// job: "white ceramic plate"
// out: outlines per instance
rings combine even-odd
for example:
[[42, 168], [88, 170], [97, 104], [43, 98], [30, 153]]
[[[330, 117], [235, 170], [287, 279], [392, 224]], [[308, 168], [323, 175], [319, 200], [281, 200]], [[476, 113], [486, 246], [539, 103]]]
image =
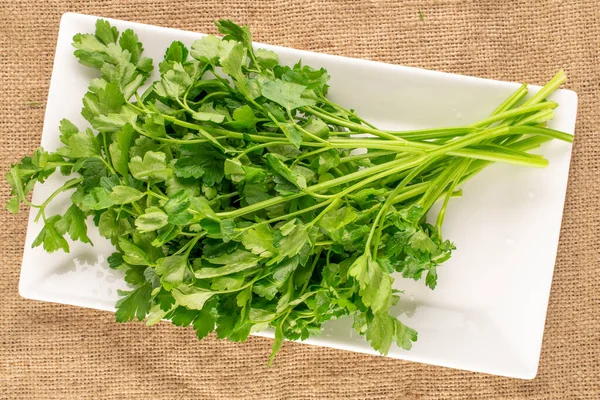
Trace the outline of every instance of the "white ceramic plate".
[[[551, 161], [547, 169], [534, 169], [508, 165], [493, 165], [464, 186], [464, 197], [451, 201], [443, 234], [456, 243], [457, 249], [451, 260], [439, 269], [439, 283], [435, 291], [428, 290], [423, 283], [397, 278], [395, 286], [406, 291], [397, 310], [404, 322], [419, 331], [419, 339], [411, 351], [391, 349], [389, 357], [519, 378], [533, 378], [537, 371], [567, 183], [571, 145], [553, 141], [539, 150]], [[331, 76], [331, 98], [382, 128], [407, 129], [465, 124], [486, 116], [516, 88], [518, 84], [481, 79], [266, 45], [262, 46], [278, 52], [283, 63], [292, 64], [301, 58], [305, 64], [327, 67]], [[126, 289], [121, 273], [107, 268], [106, 257], [114, 251], [110, 244], [91, 229], [94, 247], [71, 242], [71, 253], [46, 254], [41, 248], [32, 249], [31, 244], [41, 228], [33, 219], [33, 211], [29, 219], [19, 289], [21, 295], [27, 298], [113, 311], [118, 289]], [[73, 34], [93, 31], [97, 17], [65, 13], [61, 21], [41, 143], [46, 149], [55, 150], [59, 145], [59, 120], [66, 117], [81, 127], [87, 124], [80, 114], [81, 99], [96, 71], [77, 63], [71, 45]], [[190, 46], [201, 34], [122, 21], [110, 20], [120, 30], [133, 28], [146, 48], [144, 54], [156, 61], [153, 79], [157, 78], [157, 63], [170, 43], [177, 39]], [[352, 332], [350, 319], [327, 323], [322, 335], [305, 341], [312, 344], [375, 354], [363, 337]], [[573, 91], [559, 90], [551, 98], [561, 104], [550, 127], [573, 134], [578, 97]], [[32, 198], [38, 204], [65, 180], [56, 174], [43, 185], [37, 185]], [[56, 198], [48, 214], [65, 211], [69, 194]]]

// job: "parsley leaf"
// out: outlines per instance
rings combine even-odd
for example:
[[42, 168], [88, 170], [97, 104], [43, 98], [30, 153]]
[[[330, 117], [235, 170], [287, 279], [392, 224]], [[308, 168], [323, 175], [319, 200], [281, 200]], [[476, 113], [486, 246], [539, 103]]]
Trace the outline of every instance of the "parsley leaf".
[[117, 301], [116, 306], [117, 309], [115, 314], [117, 322], [125, 322], [134, 320], [143, 321], [150, 310], [150, 303], [152, 287], [148, 284], [145, 284], [132, 291], [118, 291], [119, 295], [123, 297]]
[[302, 97], [303, 94], [307, 87], [296, 83], [284, 81], [280, 79], [274, 79], [261, 84], [261, 94], [268, 99], [277, 103], [285, 108], [290, 110], [309, 105], [314, 105], [315, 101], [311, 99]]
[[162, 152], [147, 151], [142, 158], [138, 156], [132, 157], [129, 163], [129, 169], [134, 178], [144, 181], [152, 180], [159, 181], [163, 181], [167, 179], [172, 175], [173, 171], [172, 169], [167, 167], [166, 154]]

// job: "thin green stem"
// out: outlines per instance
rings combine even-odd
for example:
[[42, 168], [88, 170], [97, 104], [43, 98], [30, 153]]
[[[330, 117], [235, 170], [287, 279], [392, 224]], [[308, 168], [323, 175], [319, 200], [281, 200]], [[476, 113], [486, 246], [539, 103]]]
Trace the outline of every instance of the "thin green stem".
[[226, 199], [239, 195], [239, 193], [238, 191], [234, 191], [229, 193], [217, 196], [211, 199], [210, 202], [214, 202], [219, 200]]
[[554, 111], [549, 109], [547, 110], [543, 110], [522, 118], [515, 124], [520, 125], [535, 125], [546, 122], [554, 118]]
[[402, 141], [404, 140], [396, 136], [383, 131], [366, 126], [354, 123], [350, 121], [332, 117], [310, 106], [302, 107], [303, 111], [304, 111], [317, 116], [326, 121], [349, 128], [356, 130], [360, 132], [369, 133], [382, 138], [394, 141]]
[[33, 206], [40, 209], [34, 220], [36, 222], [38, 221], [40, 216], [44, 213], [45, 209], [50, 202], [59, 194], [68, 189], [78, 184], [83, 181], [83, 178], [77, 178], [68, 181], [62, 186], [53, 192], [42, 204], [38, 206]]
[[302, 160], [311, 156], [316, 155], [329, 150], [329, 148], [321, 148], [316, 150], [298, 155], [291, 165], [290, 168], [292, 168], [296, 165]]
[[510, 109], [528, 93], [527, 84], [523, 83], [516, 91], [495, 109], [490, 115], [491, 116], [504, 112]]
[[[411, 142], [410, 146], [396, 145], [384, 140], [370, 139], [364, 138], [363, 140], [351, 139], [330, 139], [331, 147], [336, 148], [345, 148], [347, 149], [360, 148], [391, 150], [397, 153], [403, 152], [407, 152], [415, 154], [423, 154], [428, 150], [436, 150], [442, 148], [443, 145], [428, 143]], [[548, 163], [538, 158], [533, 158], [529, 155], [525, 155], [505, 154], [501, 151], [488, 151], [469, 148], [461, 148], [459, 147], [446, 153], [455, 156], [501, 162], [534, 167], [545, 167]], [[485, 131], [478, 131], [485, 136]], [[474, 143], [482, 139], [477, 139], [471, 142]]]
[[196, 235], [191, 239], [176, 252], [172, 255], [185, 254], [186, 258], [190, 254], [191, 250], [200, 239], [206, 235], [206, 232], [200, 232], [202, 233]]
[[545, 99], [561, 85], [566, 82], [566, 76], [565, 71], [561, 69], [553, 78], [536, 93], [523, 104], [526, 105], [530, 105], [538, 103]]
[[[424, 156], [413, 158], [412, 162], [407, 162], [389, 170], [381, 172], [375, 175], [370, 176], [340, 192], [336, 194], [336, 196], [329, 200], [330, 204], [307, 225], [310, 226], [314, 226], [324, 215], [338, 204], [344, 196], [384, 177], [412, 168], [419, 165], [428, 159]], [[327, 183], [332, 181], [328, 181]]]
[[[429, 210], [434, 203], [439, 199], [441, 193], [445, 192], [449, 184], [453, 182], [457, 173], [460, 172], [458, 167], [445, 169], [432, 183], [427, 190], [418, 203], [422, 205], [423, 209], [423, 215], [426, 215]], [[457, 160], [458, 163], [462, 160]]]
[[101, 132], [101, 133], [103, 140], [104, 150], [107, 162], [105, 163], [109, 166], [112, 173], [115, 174], [116, 172], [113, 167], [111, 158], [108, 145], [106, 134], [106, 132]]
[[228, 92], [220, 91], [216, 91], [218, 92], [213, 92], [208, 94], [200, 100], [197, 104], [202, 104], [212, 97], [221, 96], [225, 96], [229, 94]]
[[[204, 292], [209, 292], [215, 294], [213, 295], [220, 294], [225, 294], [238, 292], [247, 288], [248, 287], [253, 285], [257, 280], [262, 279], [265, 275], [257, 274], [252, 280], [243, 285], [238, 288], [233, 289], [216, 291], [203, 289], [204, 288], [195, 288], [198, 290]], [[262, 272], [260, 271], [255, 271], [258, 272]]]
[[349, 110], [336, 103], [335, 103], [324, 97], [322, 97], [321, 100], [332, 107], [337, 109], [350, 115], [357, 119], [363, 124], [371, 128], [376, 129], [378, 129], [376, 127], [367, 121], [358, 116], [355, 112]]
[[282, 145], [288, 145], [290, 141], [271, 141], [273, 142], [263, 143], [253, 146], [247, 148], [238, 155], [235, 157], [238, 159], [256, 150], [267, 147], [271, 146]]
[[[288, 117], [290, 121], [294, 126], [294, 127], [308, 137], [314, 140], [315, 141], [323, 143], [327, 145], [329, 145], [328, 141], [324, 139], [319, 137], [308, 131], [298, 124], [296, 122], [293, 117], [289, 108], [286, 108], [286, 110]], [[278, 124], [278, 122], [275, 123]]]
[[444, 197], [444, 201], [438, 214], [436, 221], [436, 228], [441, 238], [442, 233], [441, 231], [446, 212], [447, 207], [450, 199], [454, 191], [460, 180], [467, 170], [471, 163], [471, 160], [460, 160], [458, 165], [456, 169], [456, 172], [448, 189]]
[[371, 249], [371, 243], [373, 242], [372, 251], [373, 249], [372, 255], [374, 262], [376, 259], [379, 246], [379, 243], [385, 220], [387, 211], [392, 204], [393, 204], [396, 197], [418, 174], [429, 166], [436, 159], [430, 159], [411, 171], [396, 187], [388, 196], [383, 206], [379, 211], [373, 222], [368, 238], [365, 245], [366, 249]]
[[191, 114], [195, 113], [196, 112], [189, 107], [188, 107], [186, 103], [182, 102], [177, 96], [175, 99], [178, 104], [186, 111]]
[[493, 123], [518, 116], [545, 109], [554, 109], [559, 105], [555, 102], [551, 101], [546, 102], [528, 105], [524, 105], [516, 108], [492, 115], [473, 124], [473, 126], [477, 127], [481, 127], [489, 125]]
[[340, 164], [361, 160], [367, 158], [373, 158], [390, 155], [397, 153], [394, 151], [374, 151], [372, 152], [366, 152], [368, 153], [350, 155], [345, 157], [341, 157], [340, 160]]
[[110, 163], [106, 159], [99, 155], [92, 157], [101, 161], [107, 168], [111, 173], [112, 174], [116, 174], [116, 172]]
[[386, 132], [407, 140], [420, 140], [418, 141], [444, 138], [452, 138], [458, 136], [462, 136], [476, 131], [481, 128], [466, 126], [464, 127], [446, 127], [416, 130], [402, 131], [386, 131]]
[[145, 194], [156, 198], [160, 200], [164, 200], [167, 201], [170, 199], [167, 197], [162, 195], [155, 192], [151, 190], [149, 190], [145, 192]]

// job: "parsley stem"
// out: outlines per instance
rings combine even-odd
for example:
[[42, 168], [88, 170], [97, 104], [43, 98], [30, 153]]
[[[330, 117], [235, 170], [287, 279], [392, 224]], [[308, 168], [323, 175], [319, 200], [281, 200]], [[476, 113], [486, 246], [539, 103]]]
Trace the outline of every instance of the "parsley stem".
[[44, 213], [44, 211], [47, 206], [57, 195], [66, 190], [82, 182], [84, 178], [76, 178], [68, 181], [63, 185], [54, 191], [42, 204], [38, 206], [33, 206], [40, 209], [34, 220], [36, 222], [38, 221], [40, 216]]
[[543, 123], [553, 119], [554, 117], [554, 112], [550, 108], [546, 110], [542, 110], [538, 112], [522, 118], [518, 121], [517, 125], [535, 125]]
[[189, 107], [177, 97], [175, 99], [178, 104], [186, 111], [191, 114], [192, 114], [196, 111], [193, 110]]
[[213, 97], [220, 96], [226, 96], [230, 93], [222, 91], [217, 91], [207, 94], [206, 96], [199, 100], [200, 101], [196, 104], [200, 105], [202, 104]]
[[[546, 128], [541, 128], [526, 126], [513, 126], [511, 127], [499, 127], [484, 131], [475, 132], [441, 146], [437, 146], [432, 150], [427, 152], [426, 156], [414, 159], [424, 161], [431, 157], [435, 157], [446, 154], [453, 155], [464, 154], [461, 148], [476, 143], [485, 139], [512, 133], [520, 134], [525, 133], [537, 134], [572, 142], [572, 136], [564, 133]], [[401, 159], [364, 169], [335, 179], [311, 186], [306, 189], [308, 193], [322, 190], [341, 185], [348, 182], [369, 177], [365, 182], [372, 182], [372, 173], [381, 178], [413, 167], [414, 161], [410, 162], [405, 159]], [[218, 218], [235, 218], [303, 196], [306, 192], [301, 192], [293, 195], [279, 196], [232, 211], [217, 213]], [[491, 156], [489, 161], [517, 161], [518, 157], [507, 154], [499, 156]], [[540, 166], [546, 162], [533, 158], [525, 163], [527, 165]], [[474, 154], [483, 153], [477, 150]], [[400, 162], [401, 168], [397, 168]], [[385, 170], [383, 174], [378, 173]], [[519, 159], [519, 163], [524, 162]]]
[[282, 145], [288, 145], [290, 141], [271, 141], [273, 142], [264, 143], [253, 146], [247, 148], [235, 157], [238, 159], [256, 150], [267, 147], [271, 146]]
[[323, 144], [329, 145], [328, 141], [324, 139], [319, 137], [308, 131], [298, 124], [296, 122], [293, 117], [289, 108], [286, 108], [287, 114], [289, 119], [296, 129], [297, 129], [305, 135], [318, 142], [325, 143]]
[[[457, 147], [455, 150], [448, 151], [448, 155], [500, 162], [505, 162], [520, 165], [539, 167], [545, 167], [548, 163], [542, 160], [538, 157], [527, 155], [503, 154], [501, 150], [489, 151], [478, 149]], [[442, 148], [442, 146], [430, 143], [424, 143], [412, 142], [409, 146], [399, 145], [395, 145], [389, 142], [375, 139], [365, 139], [361, 141], [353, 139], [348, 140], [344, 139], [330, 139], [333, 148], [347, 148], [351, 149], [363, 147], [372, 149], [391, 150], [397, 152], [401, 151], [419, 154], [423, 154], [427, 150], [436, 150]], [[473, 142], [475, 142], [482, 139], [478, 139]]]
[[[136, 111], [141, 114], [145, 114], [145, 110], [137, 106], [130, 102], [126, 102], [127, 106], [128, 106]], [[141, 104], [141, 99], [139, 99], [139, 95], [137, 93], [135, 94], [138, 99], [138, 105]]]
[[419, 195], [420, 194], [425, 192], [430, 183], [431, 182], [420, 182], [422, 183], [417, 183], [406, 187], [402, 192], [402, 193], [397, 195], [393, 200], [393, 204], [396, 204]]
[[111, 158], [108, 145], [106, 134], [106, 132], [101, 132], [101, 134], [103, 139], [105, 158], [106, 156], [106, 164], [109, 168], [113, 174], [117, 174], [113, 167]]
[[130, 215], [134, 217], [136, 217], [140, 214], [136, 214], [133, 210], [128, 209], [125, 205], [122, 205], [119, 209], [119, 211], [117, 215], [117, 219], [119, 219], [120, 213], [121, 211], [125, 211], [126, 212]]
[[418, 140], [426, 140], [444, 138], [453, 138], [457, 136], [462, 136], [473, 132], [480, 128], [468, 126], [462, 127], [450, 127], [403, 131], [386, 131], [389, 133], [404, 139], [413, 141]]
[[180, 235], [188, 237], [195, 237], [199, 235], [197, 233], [193, 233], [185, 232], [181, 231], [183, 232], [179, 232]]
[[513, 117], [518, 116], [532, 112], [541, 110], [546, 109], [554, 109], [559, 105], [555, 102], [551, 101], [546, 102], [540, 103], [523, 106], [513, 109], [492, 115], [473, 124], [474, 127], [481, 127], [489, 125], [495, 122], [501, 121]]
[[440, 236], [443, 235], [441, 231], [447, 208], [449, 201], [452, 196], [454, 190], [460, 181], [462, 177], [467, 170], [471, 163], [471, 160], [462, 159], [464, 160], [459, 160], [458, 164], [456, 168], [456, 172], [452, 181], [445, 194], [443, 203], [436, 219], [436, 228]]
[[326, 121], [342, 126], [359, 131], [372, 134], [379, 137], [388, 139], [393, 141], [397, 141], [404, 140], [396, 136], [383, 131], [366, 126], [354, 123], [350, 121], [332, 117], [310, 106], [302, 107], [303, 110], [309, 113], [317, 116]]
[[[442, 146], [430, 143], [402, 141], [398, 140], [394, 142], [377, 140], [367, 138], [343, 139], [330, 138], [327, 144], [333, 148], [344, 148], [353, 149], [362, 147], [383, 150], [390, 150], [398, 152], [403, 151], [410, 151], [416, 153], [421, 153], [426, 150], [433, 149], [440, 149]], [[541, 160], [524, 156], [506, 155], [500, 155], [497, 151], [493, 152], [458, 147], [454, 146], [452, 150], [448, 152], [451, 155], [481, 159], [492, 161], [507, 162], [521, 165], [542, 167], [546, 166], [546, 162]], [[273, 141], [273, 137], [249, 134], [243, 134], [218, 128], [208, 127], [202, 127], [198, 125], [183, 121], [171, 116], [163, 115], [164, 118], [171, 121], [177, 125], [200, 131], [211, 133], [212, 132], [239, 139], [244, 139], [244, 135], [250, 137], [253, 141], [270, 143]], [[309, 147], [322, 147], [326, 144], [318, 142], [302, 142], [301, 145]], [[561, 132], [555, 131], [558, 135], [562, 134], [561, 140], [567, 140], [571, 135], [564, 134]], [[493, 130], [476, 131], [469, 133], [481, 132], [494, 134]], [[180, 143], [191, 143], [194, 141], [177, 141]], [[536, 134], [544, 134], [543, 131], [537, 131]], [[477, 142], [478, 138], [472, 142]], [[535, 128], [527, 126], [526, 128]], [[512, 129], [518, 127], [509, 127]]]
[[101, 156], [98, 155], [93, 157], [101, 161], [107, 168], [111, 173], [112, 174], [116, 174], [116, 172], [110, 163], [106, 159]]
[[[267, 208], [305, 195], [305, 193], [301, 192], [292, 195], [284, 196], [276, 196], [270, 199], [266, 200], [232, 211], [217, 213], [217, 217], [222, 218], [235, 218]], [[310, 191], [318, 191], [341, 185], [348, 182], [359, 179], [390, 167], [397, 164], [397, 160], [382, 164], [361, 170], [343, 177], [324, 182], [320, 184], [309, 186]]]
[[349, 115], [351, 115], [358, 120], [363, 124], [371, 128], [376, 129], [378, 129], [376, 127], [367, 121], [358, 116], [355, 112], [349, 110], [336, 103], [331, 101], [325, 97], [321, 97], [321, 101], [330, 106]]
[[[238, 292], [248, 287], [253, 285], [257, 280], [261, 279], [265, 276], [259, 273], [252, 279], [252, 280], [243, 285], [238, 288], [233, 289], [216, 291], [203, 289], [204, 288], [195, 288], [199, 291], [205, 292], [209, 292], [215, 294], [225, 294]], [[255, 271], [258, 272], [262, 272], [260, 271]]]
[[309, 157], [316, 155], [329, 150], [329, 148], [321, 148], [316, 150], [298, 155], [291, 165], [290, 168], [292, 168], [296, 165], [302, 160]]
[[159, 199], [162, 200], [168, 201], [170, 199], [167, 197], [162, 195], [155, 192], [151, 190], [147, 190], [145, 193], [145, 194]]
[[372, 224], [370, 232], [365, 245], [366, 251], [370, 251], [372, 242], [374, 241], [372, 254], [374, 262], [376, 261], [380, 238], [383, 228], [385, 220], [385, 215], [390, 206], [393, 204], [396, 197], [414, 178], [431, 164], [436, 159], [430, 159], [412, 170], [396, 187], [388, 196], [385, 202], [375, 218]]
[[138, 215], [140, 215], [144, 213], [144, 212], [141, 208], [137, 203], [138, 202], [134, 202], [130, 204], [132, 204], [132, 207]]
[[369, 159], [389, 155], [395, 154], [397, 152], [391, 151], [372, 151], [374, 152], [370, 152], [359, 154], [355, 154], [340, 158], [340, 164], [356, 161], [367, 158]]
[[317, 247], [318, 246], [329, 246], [334, 244], [336, 242], [330, 241], [318, 241], [317, 243], [316, 241], [314, 245]]
[[528, 93], [527, 83], [524, 83], [508, 98], [495, 109], [490, 115], [495, 115], [510, 109]]
[[71, 166], [75, 165], [75, 163], [67, 162], [48, 162], [45, 167], [48, 168], [54, 168], [62, 166]]
[[330, 201], [330, 204], [318, 215], [306, 225], [308, 226], [313, 226], [329, 211], [334, 208], [337, 203], [346, 195], [371, 183], [383, 178], [388, 175], [394, 174], [410, 168], [416, 167], [427, 159], [425, 156], [421, 156], [413, 159], [414, 160], [404, 162], [398, 166], [389, 170], [381, 172], [364, 179], [359, 182], [336, 194], [336, 197], [325, 201]]
[[237, 139], [242, 139], [246, 136], [257, 142], [269, 142], [273, 141], [273, 137], [264, 136], [251, 134], [244, 134], [223, 129], [210, 127], [206, 126], [202, 126], [184, 121], [178, 119], [174, 117], [162, 114], [164, 119], [174, 123], [174, 124], [179, 126], [184, 127], [198, 131], [202, 131], [210, 133], [216, 133], [221, 134], [225, 136]]
[[219, 195], [211, 199], [210, 202], [214, 202], [219, 200], [226, 199], [239, 195], [239, 193], [238, 191], [234, 191], [226, 194], [220, 195]]
[[189, 256], [190, 253], [193, 248], [199, 240], [205, 236], [205, 234], [199, 234], [192, 239], [191, 238], [190, 243], [185, 252], [185, 257]]
[[532, 97], [525, 101], [524, 105], [529, 105], [537, 103], [542, 101], [546, 98], [561, 85], [566, 82], [566, 73], [562, 69], [549, 81], [536, 93]]
[[191, 239], [176, 252], [172, 255], [176, 255], [184, 253], [186, 257], [190, 255], [191, 250], [195, 245], [198, 241], [200, 239], [206, 235], [206, 232], [201, 232], [200, 234], [196, 235]]

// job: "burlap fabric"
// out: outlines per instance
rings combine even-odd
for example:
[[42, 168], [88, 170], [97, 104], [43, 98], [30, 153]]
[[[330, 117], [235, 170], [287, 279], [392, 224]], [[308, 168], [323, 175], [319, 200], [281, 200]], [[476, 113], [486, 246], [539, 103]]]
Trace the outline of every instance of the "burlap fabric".
[[[481, 398], [486, 399], [600, 399], [600, 103], [600, 2], [587, 0], [514, 2], [497, 0], [474, 2], [453, 0], [407, 1], [241, 1], [107, 1], [0, 1], [0, 170], [6, 171], [9, 163], [32, 151], [39, 143], [59, 21], [62, 12], [73, 11], [198, 31], [215, 32], [211, 20], [225, 17], [251, 25], [256, 41], [495, 79], [543, 83], [560, 68], [565, 68], [569, 77], [568, 87], [579, 93], [580, 105], [567, 200], [538, 377], [532, 381], [508, 379], [297, 344], [286, 343], [273, 368], [264, 367], [271, 340], [251, 337], [246, 344], [234, 344], [210, 338], [198, 343], [192, 331], [161, 324], [150, 329], [141, 324], [116, 325], [111, 313], [20, 299], [17, 288], [27, 215], [0, 214], [0, 398], [39, 399], [164, 399], [187, 398], [224, 399], [389, 399]], [[0, 203], [7, 201], [8, 187], [0, 183]]]

